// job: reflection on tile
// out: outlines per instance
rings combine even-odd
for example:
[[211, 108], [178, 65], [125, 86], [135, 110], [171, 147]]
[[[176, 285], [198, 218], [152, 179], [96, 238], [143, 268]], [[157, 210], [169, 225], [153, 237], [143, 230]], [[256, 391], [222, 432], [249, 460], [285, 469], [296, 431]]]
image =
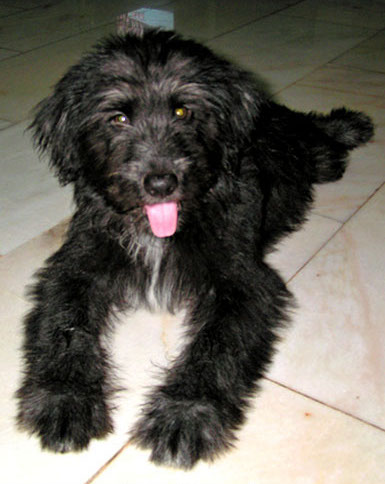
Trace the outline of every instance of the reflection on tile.
[[[69, 11], [69, 13], [64, 1], [44, 7], [31, 9], [12, 16], [0, 19], [0, 45], [7, 48], [20, 51], [27, 51], [45, 45], [50, 42], [59, 40], [82, 30], [80, 24], [81, 20], [77, 14], [76, 8]], [[17, 27], [23, 25], [22, 29]]]
[[383, 187], [338, 233], [292, 281], [290, 286], [297, 298], [299, 306], [294, 323], [278, 352], [271, 373], [273, 379], [326, 403], [385, 429], [385, 335], [383, 321], [385, 309], [384, 289], [385, 259], [383, 255], [383, 245], [385, 230], [385, 187]]
[[0, 5], [0, 17], [5, 17], [11, 15], [15, 13], [20, 12], [20, 9], [11, 7], [12, 6]]
[[339, 0], [338, 2], [334, 0], [323, 0], [321, 4], [318, 0], [305, 0], [286, 10], [285, 13], [289, 15], [293, 15], [335, 23], [359, 26], [376, 29], [382, 29], [385, 23], [385, 12], [384, 3], [378, 1], [364, 2], [361, 0]]
[[[116, 16], [120, 14], [142, 6], [143, 2], [138, 1], [110, 0], [109, 2], [88, 0], [80, 2], [70, 1], [48, 2], [36, 8], [32, 8], [5, 18], [0, 18], [0, 46], [20, 51], [28, 51], [77, 34], [108, 23], [114, 25]], [[169, 2], [165, 0], [161, 2], [146, 2], [146, 7]], [[18, 27], [22, 25], [22, 30]]]
[[0, 290], [4, 289], [22, 298], [24, 297], [26, 286], [32, 282], [32, 275], [44, 262], [51, 254], [61, 246], [67, 227], [67, 222], [63, 222], [24, 244], [6, 255], [0, 258]]
[[0, 142], [2, 146], [2, 154], [1, 165], [2, 175], [0, 179], [0, 231], [2, 235], [0, 245], [0, 254], [4, 254], [58, 223], [72, 212], [72, 191], [70, 187], [61, 188], [48, 168], [47, 163], [40, 162], [33, 150], [30, 135], [26, 130], [28, 123], [20, 123], [0, 132]]
[[[44, 4], [36, 8], [30, 9], [0, 20], [0, 45], [5, 48], [21, 51], [28, 51], [51, 43], [107, 23], [114, 23], [116, 15], [129, 8], [129, 3], [120, 0], [107, 2], [102, 2], [53, 2]], [[18, 28], [22, 24], [22, 29]]]
[[[0, 191], [2, 196], [13, 202], [23, 202], [36, 197], [42, 193], [53, 190], [58, 187], [58, 183], [48, 168], [48, 163], [40, 161], [32, 146], [31, 133], [26, 130], [29, 123], [20, 123], [0, 132], [0, 142], [3, 146], [1, 163], [2, 169], [2, 175], [0, 181]], [[21, 186], [24, 190], [19, 190]]]
[[174, 2], [164, 7], [165, 8], [173, 11], [175, 16], [175, 29], [179, 32], [186, 36], [192, 37], [201, 41], [210, 39], [249, 23], [254, 20], [282, 9], [295, 2], [295, 0], [272, 0], [268, 2], [251, 2], [247, 0], [239, 0], [235, 2], [232, 0], [225, 0], [218, 2], [215, 0], [199, 0], [192, 2]]
[[385, 32], [381, 31], [370, 39], [363, 42], [353, 49], [343, 54], [333, 61], [334, 64], [339, 65], [344, 65], [381, 72], [385, 72], [384, 58], [385, 42]]
[[[67, 200], [63, 199], [56, 200], [55, 206], [50, 206], [50, 201], [48, 197], [47, 200], [43, 199], [34, 204], [31, 208], [26, 206], [18, 210], [13, 210], [9, 216], [5, 215], [0, 217], [1, 249], [1, 255], [6, 254], [28, 241], [33, 237], [49, 229], [54, 223], [58, 223], [70, 211], [67, 205]], [[48, 210], [48, 214], [40, 216], [36, 214], [36, 210]]]
[[[79, 60], [84, 51], [94, 45], [99, 38], [112, 32], [115, 28], [112, 24], [97, 28], [89, 32], [79, 35], [74, 38], [67, 39], [17, 57], [1, 61], [0, 78], [0, 117], [15, 121], [23, 120], [29, 116], [32, 108], [44, 97], [48, 95], [52, 87], [69, 66]], [[30, 66], [27, 77], [25, 73], [25, 65]]]
[[291, 84], [312, 71], [317, 67], [331, 60], [343, 52], [359, 43], [370, 35], [370, 31], [364, 28], [338, 25], [282, 15], [275, 15], [260, 20], [219, 38], [209, 42], [210, 46], [230, 57], [247, 68], [256, 72], [271, 83], [273, 92]]
[[127, 484], [127, 473], [129, 468], [129, 481], [133, 484], [194, 484], [198, 482], [205, 484], [220, 482], [224, 484], [247, 484], [252, 483], [267, 484], [327, 482], [329, 484], [361, 484], [362, 482], [379, 483], [383, 481], [385, 474], [383, 463], [383, 457], [385, 450], [385, 434], [381, 432], [271, 383], [265, 382], [261, 393], [257, 399], [246, 424], [238, 434], [239, 439], [235, 448], [212, 464], [201, 463], [191, 471], [187, 472], [155, 466], [148, 462], [148, 453], [129, 446], [92, 482], [96, 484]]
[[315, 214], [311, 214], [308, 220], [300, 231], [294, 233], [282, 240], [279, 244], [275, 252], [269, 254], [268, 259], [269, 263], [280, 272], [286, 282], [293, 277], [311, 258], [333, 235], [339, 229], [341, 224], [333, 220], [322, 217]]

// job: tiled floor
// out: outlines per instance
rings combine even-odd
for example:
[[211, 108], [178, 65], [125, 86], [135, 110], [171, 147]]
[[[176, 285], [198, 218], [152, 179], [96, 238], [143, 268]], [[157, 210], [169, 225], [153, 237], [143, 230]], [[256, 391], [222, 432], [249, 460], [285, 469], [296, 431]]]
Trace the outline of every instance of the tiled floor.
[[[385, 0], [271, 0], [267, 1], [237, 0], [124, 1], [120, 0], [0, 0], [0, 303], [2, 319], [0, 327], [0, 475], [2, 484], [83, 484], [87, 482], [115, 484], [229, 483], [250, 484], [381, 484], [385, 482], [385, 184]], [[193, 36], [261, 75], [261, 79], [280, 100], [297, 109], [326, 111], [341, 104], [365, 111], [373, 117], [377, 127], [375, 141], [355, 152], [344, 180], [318, 190], [314, 210], [303, 230], [284, 242], [271, 260], [281, 270], [298, 300], [298, 307], [268, 376], [242, 431], [236, 449], [212, 465], [200, 464], [190, 473], [155, 467], [147, 461], [148, 454], [126, 445], [126, 432], [133, 421], [146, 386], [154, 377], [154, 363], [165, 363], [170, 358], [178, 320], [165, 315], [136, 314], [130, 324], [121, 325], [114, 341], [114, 355], [122, 367], [121, 376], [127, 387], [118, 400], [115, 434], [105, 441], [93, 442], [88, 451], [79, 454], [53, 455], [41, 451], [36, 440], [18, 432], [14, 426], [15, 404], [13, 394], [20, 378], [21, 319], [28, 306], [23, 289], [46, 257], [59, 246], [71, 208], [70, 190], [60, 188], [43, 163], [39, 163], [26, 132], [31, 108], [43, 97], [62, 72], [102, 35], [114, 31], [115, 15], [142, 7], [153, 7], [174, 13], [175, 28], [185, 35]]]

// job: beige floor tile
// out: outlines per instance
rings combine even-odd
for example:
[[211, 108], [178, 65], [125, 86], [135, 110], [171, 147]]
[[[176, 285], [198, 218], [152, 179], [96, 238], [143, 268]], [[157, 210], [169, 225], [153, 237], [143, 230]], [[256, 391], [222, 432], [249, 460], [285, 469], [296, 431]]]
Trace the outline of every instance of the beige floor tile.
[[[99, 38], [114, 31], [114, 25], [109, 26], [99, 27], [91, 31], [47, 46], [1, 62], [0, 77], [0, 116], [11, 121], [20, 121], [30, 116], [32, 108], [50, 93], [51, 88], [68, 67], [77, 61], [86, 49], [90, 48]], [[27, 65], [28, 67], [28, 76], [25, 75]]]
[[[0, 18], [0, 44], [2, 47], [22, 52], [31, 50], [59, 40], [78, 33], [82, 30], [82, 19], [78, 13], [78, 9], [74, 8], [69, 11], [66, 2], [57, 2], [50, 5], [30, 9], [4, 18]], [[18, 27], [22, 25], [22, 29]]]
[[333, 220], [322, 217], [315, 214], [311, 214], [308, 220], [300, 230], [283, 239], [277, 247], [277, 250], [269, 255], [267, 260], [278, 270], [286, 281], [292, 278], [322, 247], [335, 233], [341, 226], [341, 224]]
[[4, 49], [0, 48], [0, 61], [2, 61], [8, 58], [17, 56], [18, 54], [19, 56], [19, 52], [12, 50], [8, 49]]
[[13, 395], [17, 388], [20, 376], [20, 356], [19, 349], [21, 342], [20, 334], [21, 325], [21, 321], [26, 309], [26, 304], [22, 299], [6, 291], [0, 290], [0, 311], [1, 315], [0, 336], [0, 381], [2, 397], [0, 401], [1, 416], [0, 423], [0, 446], [5, 446], [7, 442], [3, 438], [14, 425], [14, 406]]
[[338, 91], [342, 91], [360, 95], [377, 96], [383, 100], [378, 103], [384, 107], [385, 92], [384, 88], [385, 82], [385, 73], [375, 72], [369, 71], [347, 66], [338, 66], [331, 63], [316, 70], [298, 82], [298, 85], [305, 85]]
[[333, 484], [360, 484], [364, 483], [378, 484], [385, 479], [385, 467], [383, 459], [385, 448], [385, 433], [357, 421], [273, 384], [265, 382], [260, 396], [256, 399], [254, 409], [250, 412], [248, 422], [238, 435], [239, 439], [235, 449], [211, 465], [202, 463], [189, 472], [157, 467], [147, 462], [148, 453], [137, 450], [129, 445], [114, 462], [92, 482], [96, 484], [112, 483], [121, 484], [129, 482], [133, 484], [192, 484], [198, 482], [202, 484], [210, 484], [214, 482], [248, 484], [316, 483]]
[[15, 8], [11, 6], [12, 1], [9, 5], [0, 5], [0, 17], [7, 17], [13, 14], [20, 12], [22, 10], [19, 8]]
[[3, 17], [5, 17], [12, 14], [21, 11], [19, 10], [14, 8], [1, 5], [0, 6], [0, 18]]
[[275, 92], [295, 82], [311, 72], [316, 68], [326, 63], [370, 36], [371, 32], [365, 28], [331, 24], [308, 19], [287, 16], [282, 14], [264, 18], [219, 38], [209, 42], [210, 47], [224, 54], [243, 66], [255, 72], [269, 83], [271, 92]]
[[385, 22], [385, 13], [383, 1], [376, 1], [364, 2], [360, 0], [324, 0], [320, 2], [317, 0], [305, 0], [286, 10], [287, 15], [293, 15], [335, 23], [347, 25], [353, 25], [377, 29], [381, 29]]
[[310, 111], [314, 110], [322, 112], [327, 112], [332, 109], [343, 106], [353, 109], [363, 111], [372, 116], [377, 126], [381, 127], [385, 127], [385, 108], [383, 96], [379, 96], [367, 95], [365, 89], [361, 89], [361, 93], [353, 93], [344, 90], [345, 83], [338, 84], [336, 79], [334, 83], [336, 90], [324, 89], [317, 85], [311, 86], [312, 73], [309, 81], [307, 76], [294, 85], [281, 91], [276, 97], [277, 101], [287, 104], [290, 108], [306, 111]]
[[11, 122], [6, 120], [0, 119], [0, 131], [8, 128], [11, 126]]
[[16, 9], [25, 10], [38, 7], [43, 5], [45, 4], [49, 4], [53, 3], [58, 0], [7, 0], [3, 0], [2, 3], [3, 4], [8, 7], [11, 6]]
[[273, 379], [317, 399], [385, 429], [385, 343], [384, 320], [385, 306], [384, 291], [385, 261], [383, 247], [385, 236], [385, 187], [383, 187], [336, 235], [291, 282], [289, 286], [296, 296], [299, 307], [293, 318], [293, 324], [279, 348], [270, 374]]
[[[27, 51], [38, 48], [108, 23], [113, 24], [117, 15], [143, 6], [144, 2], [130, 0], [90, 1], [80, 2], [71, 0], [57, 1], [47, 2], [3, 18], [0, 17], [0, 46], [17, 51]], [[145, 3], [146, 7], [169, 2], [163, 1]], [[24, 28], [19, 28], [20, 24]]]
[[0, 131], [1, 159], [0, 200], [0, 254], [4, 255], [27, 241], [54, 226], [71, 213], [72, 209], [72, 191], [71, 187], [62, 188], [49, 169], [47, 162], [40, 161], [32, 146], [31, 139], [31, 133], [26, 131], [29, 122], [23, 122]]
[[43, 264], [46, 259], [56, 250], [61, 246], [67, 225], [67, 223], [63, 222], [33, 239], [27, 242], [7, 255], [0, 258], [0, 289], [8, 290], [21, 298], [25, 297], [26, 290], [26, 286], [32, 283], [32, 276]]
[[239, 0], [235, 2], [231, 0], [224, 0], [220, 2], [209, 0], [200, 0], [192, 2], [174, 2], [164, 7], [174, 13], [175, 29], [184, 35], [203, 41], [210, 39], [249, 23], [254, 20], [270, 14], [286, 7], [293, 3], [296, 0], [272, 0], [268, 2], [252, 2], [245, 0]]
[[334, 64], [339, 65], [350, 66], [384, 73], [385, 71], [384, 55], [385, 43], [385, 32], [382, 30], [371, 38], [363, 42], [356, 47], [344, 53], [333, 61]]

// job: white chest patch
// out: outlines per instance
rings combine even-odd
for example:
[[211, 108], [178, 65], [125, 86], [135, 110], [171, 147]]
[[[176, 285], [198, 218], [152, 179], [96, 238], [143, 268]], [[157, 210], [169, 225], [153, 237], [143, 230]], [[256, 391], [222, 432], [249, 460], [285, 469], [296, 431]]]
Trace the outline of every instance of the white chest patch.
[[144, 264], [151, 272], [151, 277], [146, 286], [146, 305], [148, 309], [152, 310], [167, 309], [170, 298], [171, 289], [165, 281], [160, 287], [159, 282], [159, 275], [164, 254], [164, 241], [149, 235], [143, 235], [130, 250], [130, 252], [134, 258], [139, 257], [139, 253], [143, 258]]

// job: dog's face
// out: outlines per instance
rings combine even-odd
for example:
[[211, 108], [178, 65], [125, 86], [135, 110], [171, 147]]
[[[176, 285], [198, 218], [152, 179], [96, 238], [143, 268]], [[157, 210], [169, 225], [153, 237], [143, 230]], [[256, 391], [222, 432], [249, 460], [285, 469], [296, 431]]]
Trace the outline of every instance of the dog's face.
[[215, 56], [207, 49], [190, 41], [184, 41], [169, 32], [150, 31], [138, 36], [130, 35], [105, 42], [94, 52], [86, 56], [59, 82], [53, 95], [42, 103], [32, 126], [35, 131], [35, 139], [42, 150], [49, 150], [51, 161], [63, 183], [72, 182], [86, 184], [118, 214], [135, 223], [139, 230], [149, 231], [149, 224], [156, 237], [171, 236], [183, 223], [188, 213], [198, 209], [206, 195], [216, 186], [220, 177], [235, 172], [239, 155], [233, 148], [242, 146], [241, 140], [248, 137], [258, 110], [259, 98], [248, 76]]

